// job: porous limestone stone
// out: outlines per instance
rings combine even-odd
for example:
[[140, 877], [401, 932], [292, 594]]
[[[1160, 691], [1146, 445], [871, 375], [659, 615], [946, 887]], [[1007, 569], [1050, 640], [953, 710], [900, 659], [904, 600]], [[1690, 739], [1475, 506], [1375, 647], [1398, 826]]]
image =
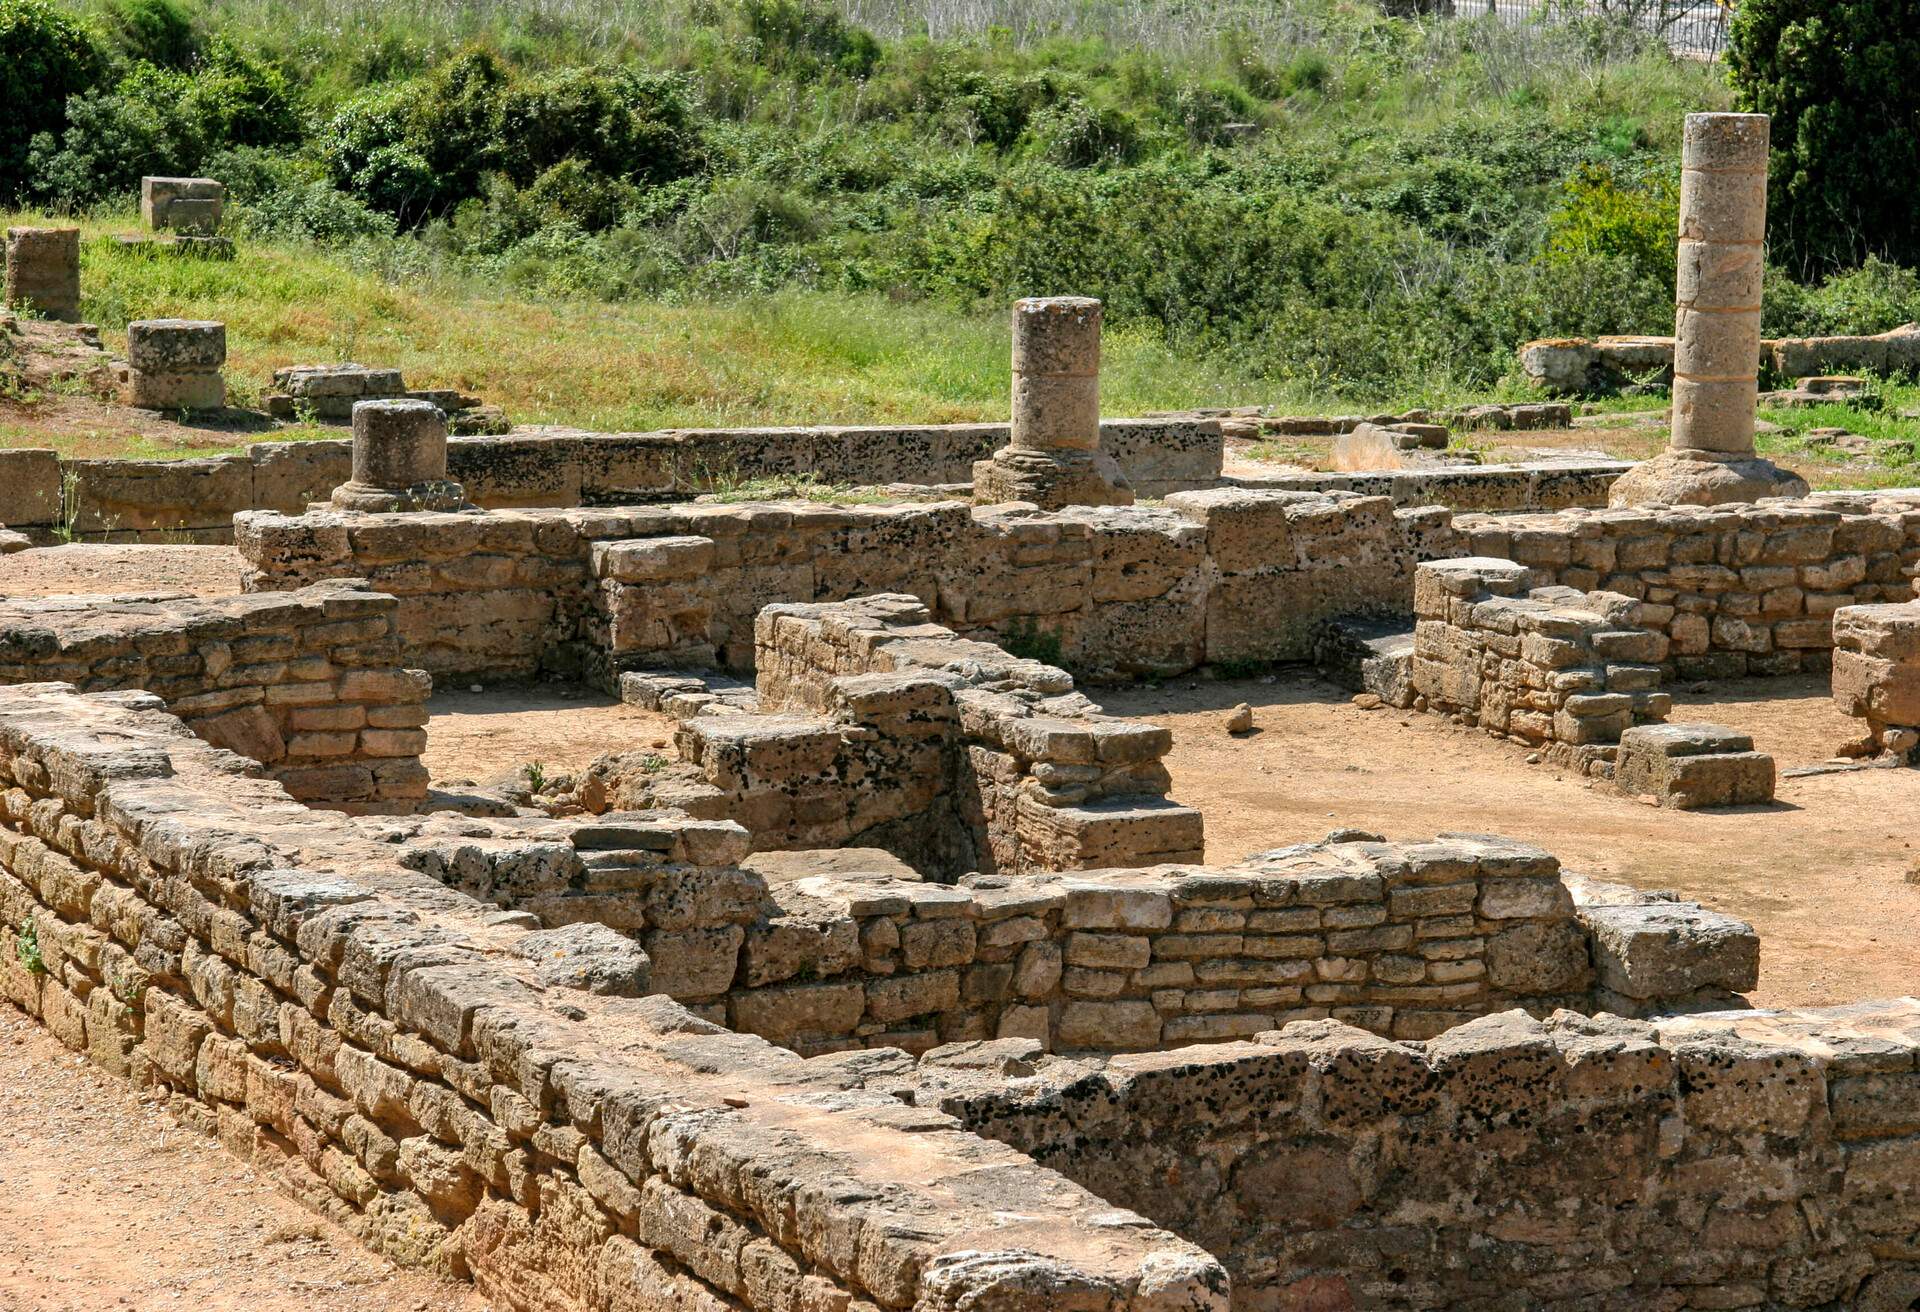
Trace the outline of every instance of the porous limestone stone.
[[79, 231], [76, 227], [46, 228], [19, 226], [6, 229], [5, 304], [9, 309], [31, 310], [49, 319], [77, 322], [80, 318]]
[[445, 414], [430, 402], [410, 399], [361, 401], [353, 409], [352, 475], [350, 481], [333, 490], [332, 504], [339, 509], [376, 513], [459, 510], [467, 505], [463, 486], [447, 478], [447, 435]]

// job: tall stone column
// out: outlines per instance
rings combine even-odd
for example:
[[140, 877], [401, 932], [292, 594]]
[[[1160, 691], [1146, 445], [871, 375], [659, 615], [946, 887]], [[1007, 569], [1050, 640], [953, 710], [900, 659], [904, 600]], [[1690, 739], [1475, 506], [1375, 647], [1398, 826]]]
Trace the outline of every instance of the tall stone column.
[[1672, 427], [1668, 452], [1631, 470], [1611, 490], [1612, 504], [1716, 504], [1807, 494], [1806, 482], [1759, 457], [1754, 444], [1765, 240], [1769, 121], [1765, 114], [1690, 114], [1685, 122], [1679, 228]]
[[1099, 383], [1101, 303], [1089, 297], [1027, 298], [1015, 303], [1012, 318], [1012, 419], [1009, 445], [973, 465], [975, 503], [1032, 502], [1048, 510], [1076, 504], [1131, 505], [1134, 495], [1117, 463], [1099, 450]]
[[336, 508], [371, 513], [460, 510], [467, 507], [463, 486], [448, 479], [446, 419], [438, 407], [422, 399], [360, 401], [352, 407], [352, 480], [334, 489], [331, 500]]

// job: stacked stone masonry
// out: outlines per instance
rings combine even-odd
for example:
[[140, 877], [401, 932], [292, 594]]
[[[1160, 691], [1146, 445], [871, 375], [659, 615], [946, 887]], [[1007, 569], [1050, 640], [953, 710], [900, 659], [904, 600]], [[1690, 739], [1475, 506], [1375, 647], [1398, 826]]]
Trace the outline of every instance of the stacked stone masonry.
[[[895, 498], [965, 495], [969, 473], [960, 458], [1005, 437], [1005, 426], [980, 425], [946, 429], [801, 429], [622, 434], [523, 429], [495, 437], [461, 436], [468, 421], [492, 423], [487, 407], [460, 409], [466, 398], [431, 390], [403, 394], [431, 401], [450, 415], [449, 477], [465, 486], [470, 500], [489, 508], [635, 505], [683, 499], [748, 478], [809, 478], [837, 486], [882, 486]], [[23, 498], [1, 521], [43, 543], [65, 540], [172, 543], [233, 541], [233, 515], [252, 509], [298, 515], [350, 477], [350, 444], [342, 440], [253, 443], [243, 455], [176, 460], [62, 459], [52, 450], [18, 449], [0, 452], [6, 494]], [[1544, 511], [1606, 505], [1609, 487], [1631, 466], [1613, 461], [1561, 462], [1423, 471], [1221, 477], [1220, 434], [1210, 421], [1128, 421], [1103, 424], [1103, 448], [1118, 455], [1142, 498], [1220, 486], [1256, 491], [1351, 492], [1391, 498], [1398, 509], [1439, 506], [1478, 512]]]
[[399, 629], [422, 666], [436, 673], [518, 673], [592, 666], [601, 673], [662, 666], [751, 668], [755, 617], [770, 603], [838, 601], [882, 592], [914, 594], [957, 633], [1043, 647], [1089, 678], [1178, 673], [1205, 662], [1308, 660], [1321, 622], [1342, 613], [1405, 613], [1416, 560], [1461, 553], [1444, 509], [1396, 512], [1386, 498], [1222, 490], [1175, 494], [1164, 507], [1077, 508], [1054, 514], [944, 502], [880, 506], [768, 503], [446, 515], [248, 514], [236, 520], [237, 544], [250, 565], [249, 588], [282, 590], [333, 577], [357, 577], [400, 597]]
[[83, 691], [140, 690], [155, 694], [202, 739], [257, 762], [297, 800], [355, 811], [412, 811], [427, 795], [427, 772], [421, 763], [431, 679], [422, 671], [400, 668], [404, 652], [395, 632], [396, 601], [352, 583], [334, 583], [291, 592], [206, 600], [161, 594], [38, 598], [0, 603], [0, 683], [65, 683]]
[[1668, 641], [1663, 666], [1686, 680], [1827, 671], [1834, 642], [1834, 613], [1843, 606], [1910, 601], [1920, 563], [1920, 493], [1824, 493], [1809, 498], [1720, 507], [1664, 507], [1496, 517], [1462, 516], [1454, 522], [1473, 555], [1513, 561], [1529, 567], [1531, 583], [1614, 593], [1644, 602], [1637, 622]]
[[736, 820], [752, 834], [757, 850], [881, 847], [928, 875], [950, 879], [969, 872], [1022, 873], [1199, 860], [1204, 846], [1200, 813], [1165, 800], [1172, 781], [1161, 760], [1172, 745], [1170, 732], [1155, 725], [1105, 716], [1061, 669], [1008, 655], [994, 644], [958, 639], [912, 597], [882, 594], [847, 603], [769, 606], [758, 618], [758, 695], [750, 699], [703, 697], [704, 680], [629, 673], [622, 677], [622, 699], [680, 714], [676, 743], [686, 767], [672, 771], [653, 753], [620, 753], [595, 763], [592, 773], [598, 809], [680, 808], [698, 816]]
[[1875, 748], [1904, 756], [1920, 745], [1920, 604], [1910, 603], [1843, 607], [1834, 613], [1832, 688], [1835, 701], [1846, 714], [1864, 720]]
[[1657, 627], [1668, 617], [1663, 608], [1622, 595], [1554, 587], [1525, 591], [1531, 570], [1512, 561], [1469, 557], [1421, 565], [1416, 576], [1411, 690], [1432, 712], [1459, 715], [1487, 730], [1532, 745], [1551, 744], [1575, 761], [1603, 745], [1616, 744], [1631, 726], [1664, 720], [1671, 707], [1671, 695], [1658, 691], [1669, 643]]
[[[76, 694], [42, 686], [0, 689], [0, 920], [10, 949], [0, 956], [0, 992], [105, 1070], [128, 1080], [395, 1261], [468, 1277], [502, 1306], [750, 1312], [1097, 1308], [1104, 1312], [1221, 1312], [1229, 1305], [1225, 1274], [1212, 1257], [938, 1114], [861, 1087], [855, 1072], [704, 1023], [664, 998], [634, 998], [646, 961], [623, 939], [538, 931], [529, 915], [501, 913], [398, 865], [374, 823], [321, 815], [192, 737], [146, 693]], [[690, 855], [670, 833], [666, 856]]]
[[1920, 1004], [1910, 1000], [1850, 1007], [1644, 1021], [1560, 1013], [1539, 1021], [1518, 1013], [1484, 1017], [1420, 1044], [1374, 1039], [1334, 1022], [1297, 1025], [1247, 1041], [1159, 1054], [1074, 1062], [993, 1045], [876, 1076], [922, 1107], [939, 1109], [1220, 1255], [1233, 1275], [1233, 1308], [1528, 1309], [1836, 1308], [1907, 1309], [1920, 1299], [1920, 1267], [1911, 1243], [1920, 1215]]
[[558, 926], [607, 925], [642, 945], [651, 963], [650, 985], [712, 1020], [809, 1054], [878, 1046], [923, 1051], [940, 1044], [1017, 1037], [1057, 1050], [1143, 1050], [1243, 1037], [1300, 1019], [1336, 1018], [1378, 1033], [1423, 1038], [1479, 1015], [1520, 1005], [1544, 1015], [1557, 1006], [1631, 1014], [1734, 1005], [1757, 978], [1758, 944], [1749, 926], [1691, 903], [1643, 899], [1615, 886], [1583, 887], [1579, 906], [1549, 854], [1499, 839], [1454, 835], [1419, 844], [1350, 839], [1270, 852], [1231, 868], [1184, 865], [1023, 876], [972, 876], [955, 887], [860, 874], [804, 877], [775, 885], [733, 866], [692, 867], [661, 854], [676, 841], [714, 861], [741, 859], [746, 837], [723, 822], [681, 822], [656, 812], [606, 816], [567, 831], [554, 823], [487, 821], [422, 833], [402, 847], [400, 859], [461, 891]]

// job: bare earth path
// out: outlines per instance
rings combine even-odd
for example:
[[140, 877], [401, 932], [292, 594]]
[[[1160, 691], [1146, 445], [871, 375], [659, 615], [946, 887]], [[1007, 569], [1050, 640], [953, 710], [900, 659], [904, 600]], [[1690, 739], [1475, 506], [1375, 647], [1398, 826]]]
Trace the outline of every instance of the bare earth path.
[[165, 1312], [169, 1309], [221, 1312], [482, 1312], [488, 1305], [469, 1288], [398, 1270], [289, 1198], [206, 1137], [178, 1126], [166, 1113], [137, 1099], [123, 1080], [100, 1073], [11, 1005], [0, 1002], [0, 1312]]
[[[1872, 770], [1781, 781], [1774, 806], [1722, 812], [1674, 813], [1600, 791], [1562, 770], [1525, 764], [1525, 749], [1423, 714], [1354, 708], [1343, 692], [1305, 673], [1288, 672], [1268, 683], [1175, 681], [1159, 689], [1092, 690], [1108, 711], [1152, 719], [1173, 729], [1173, 796], [1205, 810], [1208, 859], [1224, 863], [1267, 848], [1320, 838], [1332, 827], [1363, 827], [1403, 840], [1445, 831], [1493, 832], [1535, 843], [1558, 855], [1567, 868], [1648, 888], [1670, 889], [1753, 922], [1762, 937], [1760, 1005], [1823, 1004], [1920, 993], [1920, 887], [1905, 881], [1920, 855], [1909, 819], [1920, 806], [1920, 769]], [[1830, 704], [1824, 679], [1799, 678], [1718, 685], [1711, 695], [1678, 694], [1673, 719], [1704, 719], [1744, 729], [1785, 768], [1820, 761], [1857, 728]], [[1237, 740], [1223, 732], [1224, 710], [1243, 700], [1254, 706], [1258, 733]]]

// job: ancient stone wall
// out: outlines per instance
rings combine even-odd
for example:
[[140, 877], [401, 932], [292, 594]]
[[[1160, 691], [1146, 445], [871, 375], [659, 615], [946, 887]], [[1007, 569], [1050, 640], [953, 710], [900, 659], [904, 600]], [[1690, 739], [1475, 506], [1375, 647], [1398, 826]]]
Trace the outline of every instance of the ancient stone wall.
[[1532, 582], [1615, 593], [1646, 602], [1638, 622], [1670, 643], [1664, 662], [1684, 680], [1825, 671], [1831, 661], [1833, 613], [1842, 606], [1912, 599], [1914, 574], [1920, 571], [1920, 498], [1910, 493], [1838, 493], [1752, 505], [1563, 512], [1548, 516], [1462, 517], [1454, 523], [1474, 555], [1511, 560], [1530, 567]]
[[884, 848], [925, 874], [950, 879], [969, 872], [1021, 873], [1198, 860], [1204, 848], [1200, 813], [1165, 800], [1172, 781], [1162, 762], [1172, 735], [1156, 725], [1106, 716], [1059, 668], [1009, 655], [994, 644], [959, 639], [912, 596], [879, 594], [844, 603], [774, 605], [757, 622], [758, 695], [713, 705], [676, 700], [696, 679], [629, 672], [621, 677], [622, 699], [671, 712], [686, 704], [675, 743], [686, 766], [671, 770], [653, 753], [614, 754], [591, 767], [596, 808], [639, 809], [667, 806], [742, 823], [762, 851], [851, 846]]
[[[1519, 347], [1518, 360], [1528, 379], [1550, 393], [1569, 396], [1613, 391], [1636, 383], [1671, 384], [1673, 375], [1674, 345], [1673, 337], [1603, 337], [1596, 339], [1554, 339], [1529, 342]], [[1920, 370], [1920, 326], [1910, 324], [1876, 336], [1770, 339], [1760, 342], [1757, 363], [1789, 379], [1856, 373], [1909, 374]]]
[[1633, 466], [1628, 461], [1586, 460], [1476, 466], [1428, 470], [1392, 470], [1331, 473], [1239, 474], [1223, 477], [1222, 483], [1250, 490], [1313, 492], [1347, 491], [1369, 496], [1388, 496], [1396, 507], [1444, 506], [1459, 512], [1497, 513], [1605, 507], [1611, 485]]
[[[612, 926], [643, 944], [652, 961], [652, 985], [705, 1016], [807, 1053], [888, 1046], [920, 1051], [938, 1044], [1022, 1036], [1056, 1050], [1144, 1050], [1251, 1035], [1296, 1020], [1334, 1017], [1378, 1033], [1423, 1038], [1478, 1015], [1515, 1006], [1626, 1012], [1733, 1005], [1757, 978], [1757, 944], [1750, 927], [1689, 903], [1637, 900], [1632, 891], [1605, 886], [1598, 906], [1578, 906], [1548, 853], [1502, 840], [1458, 835], [1415, 845], [1351, 839], [1276, 851], [1231, 868], [1179, 865], [1045, 875], [969, 877], [956, 887], [866, 875], [817, 875], [769, 887], [747, 871], [688, 871], [636, 852], [578, 853], [515, 822], [489, 821], [408, 843], [400, 859], [463, 891], [558, 926], [589, 920]], [[660, 821], [613, 816], [580, 829], [585, 842]]]
[[1909, 1239], [1920, 1222], [1920, 1006], [1910, 1000], [1853, 1007], [1641, 1022], [1561, 1013], [1543, 1022], [1512, 1012], [1475, 1021], [1420, 1044], [1375, 1039], [1332, 1021], [1300, 1026], [1245, 1042], [1083, 1063], [1007, 1054], [1027, 1077], [1008, 1082], [990, 1050], [891, 1076], [923, 1107], [937, 1107], [1220, 1255], [1232, 1272], [1234, 1308], [1909, 1308], [1920, 1295], [1920, 1270]]
[[0, 683], [59, 682], [83, 691], [142, 690], [155, 694], [201, 738], [257, 762], [297, 800], [355, 811], [411, 811], [427, 794], [427, 773], [421, 763], [431, 679], [421, 671], [401, 668], [405, 653], [395, 631], [396, 601], [350, 582], [319, 585], [288, 593], [207, 599], [159, 594], [39, 598], [0, 603]]
[[401, 598], [400, 632], [435, 673], [527, 673], [545, 664], [613, 670], [664, 666], [751, 668], [754, 618], [767, 604], [842, 600], [882, 592], [911, 593], [962, 635], [992, 638], [1096, 678], [1179, 673], [1203, 662], [1305, 660], [1323, 620], [1342, 613], [1406, 613], [1415, 560], [1461, 551], [1445, 510], [1396, 512], [1384, 498], [1222, 490], [1176, 494], [1164, 507], [1080, 508], [1049, 514], [946, 502], [870, 505], [690, 503], [599, 511], [502, 511], [481, 515], [352, 516], [251, 514], [237, 520], [238, 545], [251, 566], [250, 588], [288, 588], [336, 576], [361, 577]]
[[[531, 428], [503, 436], [453, 437], [448, 444], [448, 477], [462, 484], [475, 504], [490, 507], [618, 506], [672, 500], [755, 479], [801, 476], [834, 486], [907, 485], [959, 487], [970, 479], [972, 462], [1007, 442], [1007, 424], [929, 426], [673, 430], [646, 434]], [[297, 515], [350, 478], [351, 450], [347, 440], [254, 443], [246, 454], [175, 461], [104, 459], [59, 461], [52, 469], [33, 468], [37, 497], [56, 508], [43, 519], [4, 522], [48, 541], [58, 529], [79, 540], [131, 542], [231, 542], [233, 515], [253, 509]], [[1102, 445], [1125, 466], [1146, 497], [1215, 484], [1221, 472], [1222, 442], [1217, 421], [1185, 419], [1128, 419], [1102, 423]], [[409, 393], [453, 405], [459, 399], [430, 391]]]
[[[189, 734], [147, 693], [76, 694], [43, 686], [0, 689], [0, 993], [104, 1069], [128, 1080], [395, 1261], [466, 1275], [497, 1302], [625, 1312], [791, 1312], [795, 1308], [1041, 1311], [1084, 1305], [1110, 1312], [1215, 1312], [1226, 1307], [1226, 1276], [1212, 1258], [937, 1113], [910, 1109], [830, 1058], [812, 1061], [703, 1022], [662, 997], [640, 998], [648, 962], [628, 941], [588, 926], [550, 933], [402, 867], [378, 827], [432, 821], [350, 821], [312, 811]], [[664, 861], [694, 860], [697, 844], [668, 826], [659, 840]]]
[[1472, 557], [1421, 564], [1416, 576], [1411, 691], [1436, 713], [1457, 715], [1490, 731], [1529, 743], [1576, 749], [1616, 743], [1632, 725], [1665, 720], [1672, 696], [1658, 691], [1669, 641], [1657, 628], [1670, 609], [1624, 596], [1556, 587], [1526, 591], [1530, 569], [1510, 561]]

